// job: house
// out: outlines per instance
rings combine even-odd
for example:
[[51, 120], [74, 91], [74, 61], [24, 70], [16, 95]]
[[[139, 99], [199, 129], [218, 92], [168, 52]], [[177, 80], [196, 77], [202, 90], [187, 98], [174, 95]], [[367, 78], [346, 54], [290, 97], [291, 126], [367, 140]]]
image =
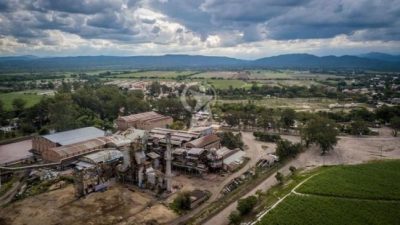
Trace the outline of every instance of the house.
[[150, 130], [157, 127], [164, 128], [165, 128], [173, 123], [173, 119], [169, 116], [165, 116], [155, 112], [151, 111], [142, 113], [136, 114], [134, 114], [127, 116], [118, 117], [116, 121], [116, 122], [118, 129], [122, 131], [132, 127], [139, 129], [148, 130]]

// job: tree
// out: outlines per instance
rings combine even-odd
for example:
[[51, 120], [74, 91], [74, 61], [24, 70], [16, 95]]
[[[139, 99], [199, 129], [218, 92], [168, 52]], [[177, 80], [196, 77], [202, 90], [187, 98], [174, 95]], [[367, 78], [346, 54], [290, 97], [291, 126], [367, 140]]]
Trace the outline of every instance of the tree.
[[239, 211], [241, 215], [245, 215], [251, 212], [256, 204], [257, 202], [257, 197], [255, 196], [249, 196], [249, 197], [238, 200], [237, 210]]
[[308, 121], [301, 131], [301, 135], [302, 141], [306, 143], [307, 148], [310, 144], [314, 143], [318, 145], [322, 151], [322, 155], [323, 154], [332, 149], [337, 142], [337, 138], [338, 132], [335, 126], [334, 122], [324, 117], [316, 116]]
[[17, 117], [18, 116], [22, 113], [22, 112], [24, 109], [26, 104], [26, 100], [19, 98], [15, 98], [12, 102], [12, 106], [14, 111]]
[[218, 134], [218, 135], [221, 139], [221, 144], [226, 147], [230, 149], [241, 148], [243, 148], [243, 142], [241, 138], [241, 134], [239, 133], [235, 135], [231, 132], [223, 132]]
[[49, 113], [50, 123], [52, 127], [58, 131], [63, 131], [73, 129], [79, 126], [77, 119], [79, 115], [78, 108], [79, 108], [72, 100], [70, 94], [57, 94], [54, 99], [54, 103], [49, 106]]
[[351, 126], [350, 133], [354, 135], [367, 135], [371, 132], [370, 131], [368, 127], [366, 122], [362, 120], [358, 119], [357, 120], [351, 123]]
[[280, 121], [285, 129], [289, 129], [290, 127], [294, 125], [295, 120], [296, 116], [296, 114], [294, 110], [289, 108], [290, 109], [284, 109], [282, 112]]
[[239, 212], [235, 210], [236, 211], [231, 212], [229, 216], [230, 225], [231, 224], [236, 225], [240, 224], [241, 220], [242, 219], [240, 214]]
[[294, 157], [301, 151], [303, 147], [301, 143], [298, 143], [294, 144], [291, 142], [287, 140], [281, 140], [277, 142], [276, 154], [278, 155], [281, 160], [288, 158], [290, 156]]
[[398, 132], [400, 129], [400, 117], [396, 116], [392, 118], [391, 117], [390, 124], [393, 129], [393, 136], [396, 137], [397, 137], [398, 133]]
[[181, 121], [175, 121], [171, 124], [170, 129], [178, 130], [181, 130], [185, 128], [185, 123]]
[[275, 177], [279, 184], [282, 184], [284, 179], [284, 177], [282, 173], [278, 172], [277, 172], [275, 176]]

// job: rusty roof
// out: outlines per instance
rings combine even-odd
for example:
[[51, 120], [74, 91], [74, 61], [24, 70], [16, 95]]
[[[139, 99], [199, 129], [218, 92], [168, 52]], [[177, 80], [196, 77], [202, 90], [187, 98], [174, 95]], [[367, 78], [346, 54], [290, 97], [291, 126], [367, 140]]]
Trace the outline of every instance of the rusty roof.
[[118, 120], [122, 120], [126, 122], [134, 122], [138, 121], [143, 122], [148, 122], [172, 118], [169, 116], [165, 116], [160, 114], [153, 111], [148, 111], [150, 112], [146, 112], [119, 117]]
[[189, 142], [187, 144], [194, 147], [201, 148], [206, 146], [210, 144], [215, 142], [220, 141], [220, 139], [217, 135], [213, 134], [205, 136], [204, 136]]

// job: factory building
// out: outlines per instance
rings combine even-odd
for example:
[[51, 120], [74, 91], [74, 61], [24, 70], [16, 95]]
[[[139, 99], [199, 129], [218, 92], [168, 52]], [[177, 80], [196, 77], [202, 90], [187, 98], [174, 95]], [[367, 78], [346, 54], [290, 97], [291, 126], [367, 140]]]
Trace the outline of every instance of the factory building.
[[128, 116], [122, 116], [117, 118], [116, 122], [118, 129], [122, 131], [127, 129], [131, 127], [139, 129], [148, 130], [158, 127], [162, 128], [166, 128], [167, 127], [173, 123], [173, 119], [169, 116], [165, 116], [152, 111], [141, 113], [137, 114], [133, 114]]
[[203, 148], [208, 150], [212, 148], [219, 149], [221, 146], [220, 141], [222, 140], [215, 134], [209, 134], [211, 135], [204, 136], [197, 139], [191, 141], [185, 144], [187, 145], [184, 145], [188, 148]]
[[171, 142], [172, 146], [177, 147], [181, 147], [186, 143], [199, 138], [201, 136], [200, 133], [186, 131], [176, 130], [161, 128], [153, 128], [149, 133], [152, 140], [157, 143], [165, 145], [166, 135], [169, 133], [171, 136]]
[[32, 141], [32, 147], [35, 153], [42, 154], [46, 155], [48, 150], [52, 148], [68, 145], [70, 145], [101, 137], [105, 137], [105, 133], [103, 130], [93, 127], [86, 127], [57, 133], [41, 136], [35, 136]]

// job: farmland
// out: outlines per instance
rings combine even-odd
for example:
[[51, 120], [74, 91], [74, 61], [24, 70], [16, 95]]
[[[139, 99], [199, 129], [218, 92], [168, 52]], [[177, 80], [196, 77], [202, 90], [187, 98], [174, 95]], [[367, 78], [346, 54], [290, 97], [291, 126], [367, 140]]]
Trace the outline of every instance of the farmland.
[[[342, 166], [330, 168], [307, 182], [298, 189], [298, 192], [310, 194], [329, 196], [372, 199], [393, 199], [400, 200], [400, 173], [400, 161], [389, 161], [387, 162], [377, 162], [355, 166]], [[335, 185], [331, 185], [334, 180]]]
[[43, 95], [39, 95], [37, 92], [33, 91], [22, 91], [20, 92], [1, 93], [0, 95], [0, 99], [3, 103], [6, 110], [11, 110], [12, 108], [12, 103], [14, 99], [19, 98], [20, 98], [26, 101], [26, 107], [30, 107], [36, 104], [44, 97]]
[[400, 177], [400, 161], [387, 161], [375, 162], [359, 165], [330, 167], [319, 170], [319, 174], [313, 177], [288, 196], [284, 201], [262, 218], [258, 225], [275, 224], [283, 225], [324, 224], [330, 225], [339, 224], [350, 224], [354, 225], [371, 224], [399, 224], [400, 220], [398, 216], [400, 209], [400, 185], [398, 181]]

